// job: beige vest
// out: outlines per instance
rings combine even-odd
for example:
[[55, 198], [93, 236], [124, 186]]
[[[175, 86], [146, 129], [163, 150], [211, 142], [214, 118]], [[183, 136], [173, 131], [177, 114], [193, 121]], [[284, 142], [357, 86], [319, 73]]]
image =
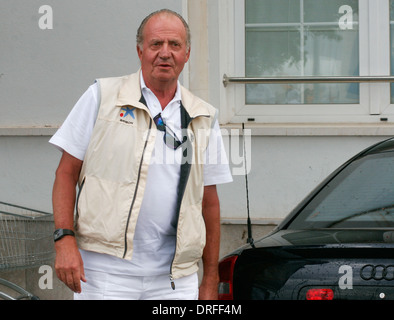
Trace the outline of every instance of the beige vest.
[[[80, 189], [77, 199], [76, 229], [79, 246], [83, 249], [111, 255], [130, 260], [132, 256], [134, 232], [144, 194], [151, 155], [154, 147], [157, 130], [148, 110], [143, 101], [139, 79], [139, 72], [126, 77], [98, 79], [101, 95], [99, 112], [82, 168], [79, 183]], [[185, 276], [197, 271], [197, 263], [201, 257], [205, 242], [205, 226], [202, 214], [203, 180], [203, 153], [207, 146], [210, 132], [216, 116], [216, 109], [192, 94], [182, 86], [182, 122], [187, 129], [187, 141], [182, 145], [185, 158], [181, 166], [181, 177], [179, 186], [177, 238], [175, 255], [169, 273], [174, 279]]]

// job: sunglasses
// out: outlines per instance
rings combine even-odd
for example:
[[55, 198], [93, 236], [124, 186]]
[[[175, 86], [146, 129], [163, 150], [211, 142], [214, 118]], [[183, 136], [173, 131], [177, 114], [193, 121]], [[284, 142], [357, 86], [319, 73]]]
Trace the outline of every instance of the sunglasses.
[[158, 130], [164, 132], [164, 135], [163, 139], [165, 144], [170, 148], [174, 150], [176, 150], [182, 143], [176, 136], [174, 132], [165, 124], [162, 118], [161, 113], [159, 113], [153, 119], [155, 123]]

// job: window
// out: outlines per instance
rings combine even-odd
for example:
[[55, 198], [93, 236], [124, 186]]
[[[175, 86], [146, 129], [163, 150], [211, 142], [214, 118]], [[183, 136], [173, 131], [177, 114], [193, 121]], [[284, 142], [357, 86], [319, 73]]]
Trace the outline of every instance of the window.
[[[359, 76], [359, 63], [358, 0], [300, 0], [296, 1], [280, 0], [246, 0], [245, 45], [245, 59], [246, 77], [305, 76]], [[359, 85], [355, 83], [345, 84], [322, 84], [255, 84], [246, 86], [246, 104], [286, 104], [359, 103]]]
[[[394, 67], [390, 67], [390, 59], [394, 59], [394, 44], [389, 45], [394, 41], [394, 36], [389, 33], [394, 30], [394, 0], [248, 0], [240, 1], [234, 0], [232, 13], [234, 21], [233, 32], [230, 26], [227, 36], [231, 38], [229, 51], [233, 50], [234, 54], [230, 56], [234, 64], [233, 70], [222, 70], [228, 76], [252, 78], [305, 77], [351, 77], [357, 79], [364, 76], [375, 77], [394, 75]], [[225, 87], [227, 98], [225, 107], [232, 109], [226, 113], [228, 122], [244, 122], [249, 119], [258, 122], [304, 122], [336, 122], [356, 123], [378, 122], [394, 114], [394, 94], [390, 95], [390, 82], [355, 82], [348, 83], [339, 82], [274, 83], [255, 83], [251, 84], [231, 83]]]
[[330, 228], [394, 228], [393, 188], [394, 168], [394, 156], [393, 152], [383, 152], [385, 153], [370, 155], [353, 162], [324, 187], [300, 213], [290, 225], [288, 229]]

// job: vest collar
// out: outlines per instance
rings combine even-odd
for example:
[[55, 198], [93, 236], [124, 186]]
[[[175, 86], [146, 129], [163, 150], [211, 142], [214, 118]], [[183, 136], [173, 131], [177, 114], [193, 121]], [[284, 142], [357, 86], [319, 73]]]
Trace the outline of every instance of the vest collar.
[[[141, 68], [138, 72], [125, 77], [124, 82], [119, 92], [116, 105], [119, 107], [127, 106], [131, 106], [143, 109], [148, 110], [146, 105], [142, 103], [143, 99], [141, 99], [142, 95], [141, 89], [140, 78]], [[207, 107], [205, 102], [198, 98], [193, 95], [192, 93], [182, 86], [181, 87], [181, 103], [184, 107], [191, 118], [195, 118], [201, 116], [209, 117], [210, 115]]]
[[148, 109], [141, 101], [141, 97], [142, 97], [140, 81], [139, 82], [140, 69], [139, 72], [126, 76], [118, 95], [116, 106], [121, 107], [126, 106], [130, 106], [137, 107], [143, 109]]

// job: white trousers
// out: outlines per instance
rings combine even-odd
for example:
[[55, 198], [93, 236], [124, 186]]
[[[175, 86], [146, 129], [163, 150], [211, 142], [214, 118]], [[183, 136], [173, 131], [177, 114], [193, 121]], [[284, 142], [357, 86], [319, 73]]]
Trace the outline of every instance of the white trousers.
[[183, 278], [174, 280], [175, 286], [175, 290], [172, 289], [170, 280], [168, 275], [154, 276], [148, 277], [130, 276], [115, 274], [104, 273], [85, 269], [86, 283], [81, 282], [82, 290], [81, 294], [74, 294], [74, 300], [198, 300], [198, 277], [197, 273], [191, 275]]

